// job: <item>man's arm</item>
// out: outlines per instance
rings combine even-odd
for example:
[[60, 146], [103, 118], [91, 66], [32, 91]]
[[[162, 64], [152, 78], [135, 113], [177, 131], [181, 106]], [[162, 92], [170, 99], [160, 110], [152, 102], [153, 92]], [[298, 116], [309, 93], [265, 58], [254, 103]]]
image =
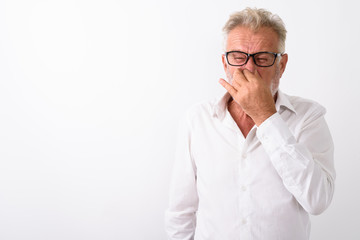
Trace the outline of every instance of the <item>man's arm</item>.
[[334, 190], [335, 172], [333, 160], [333, 151], [334, 149], [332, 139], [327, 125], [324, 118], [325, 111], [322, 107], [318, 106], [310, 115], [302, 127], [297, 140], [293, 135], [286, 124], [277, 112], [260, 125], [257, 130], [257, 135], [283, 182], [288, 191], [292, 193], [302, 207], [311, 214], [321, 214], [330, 204], [333, 196]]
[[174, 163], [172, 179], [170, 189], [170, 195], [169, 206], [165, 214], [166, 229], [169, 239], [173, 239], [190, 240], [194, 238], [194, 235], [196, 223], [196, 213], [198, 205], [198, 198], [196, 184], [196, 167], [191, 154], [191, 133], [190, 124], [188, 124], [188, 119], [184, 119], [181, 123], [179, 128], [175, 161]]

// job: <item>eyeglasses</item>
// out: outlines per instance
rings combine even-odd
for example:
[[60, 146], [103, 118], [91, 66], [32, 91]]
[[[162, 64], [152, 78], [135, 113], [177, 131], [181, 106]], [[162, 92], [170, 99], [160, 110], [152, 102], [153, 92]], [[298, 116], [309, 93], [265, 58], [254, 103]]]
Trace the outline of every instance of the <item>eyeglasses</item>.
[[268, 67], [272, 66], [275, 62], [276, 58], [283, 55], [282, 53], [264, 52], [260, 52], [252, 54], [244, 53], [246, 52], [236, 51], [230, 51], [225, 53], [226, 58], [229, 65], [234, 66], [241, 66], [245, 65], [248, 61], [250, 57], [252, 57], [255, 64], [256, 65], [260, 67]]

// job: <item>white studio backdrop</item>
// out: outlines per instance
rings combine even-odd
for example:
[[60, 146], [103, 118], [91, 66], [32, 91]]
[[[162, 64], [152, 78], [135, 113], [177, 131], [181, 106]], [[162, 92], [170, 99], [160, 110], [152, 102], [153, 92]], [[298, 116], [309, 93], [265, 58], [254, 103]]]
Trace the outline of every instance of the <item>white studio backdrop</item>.
[[1, 0], [0, 5], [0, 240], [34, 239], [39, 240], [112, 239], [131, 240], [165, 240], [163, 219], [168, 199], [168, 188], [173, 160], [178, 120], [191, 105], [222, 94], [224, 90], [218, 83], [218, 79], [225, 76], [221, 66], [222, 38], [221, 29], [230, 14], [248, 6], [264, 8], [280, 15], [288, 28], [287, 51], [289, 58], [288, 67], [281, 81], [281, 89], [288, 94], [314, 99], [326, 107], [328, 111], [326, 117], [334, 138], [337, 175], [336, 190], [333, 203], [323, 215], [312, 217], [312, 239], [360, 239], [358, 221], [360, 196], [358, 176], [360, 165], [359, 141], [360, 101], [358, 72], [360, 32], [356, 1], [263, 1], [257, 0], [239, 1], [191, 1], [142, 0], [134, 1], [86, 0], [41, 1]]

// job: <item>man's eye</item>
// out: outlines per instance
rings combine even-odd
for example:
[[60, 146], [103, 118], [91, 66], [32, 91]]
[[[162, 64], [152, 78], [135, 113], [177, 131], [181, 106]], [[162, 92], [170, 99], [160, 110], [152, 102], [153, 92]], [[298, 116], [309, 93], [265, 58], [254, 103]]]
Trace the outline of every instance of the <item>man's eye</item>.
[[256, 58], [256, 62], [259, 63], [266, 63], [270, 61], [270, 59], [269, 58], [261, 57], [260, 58]]

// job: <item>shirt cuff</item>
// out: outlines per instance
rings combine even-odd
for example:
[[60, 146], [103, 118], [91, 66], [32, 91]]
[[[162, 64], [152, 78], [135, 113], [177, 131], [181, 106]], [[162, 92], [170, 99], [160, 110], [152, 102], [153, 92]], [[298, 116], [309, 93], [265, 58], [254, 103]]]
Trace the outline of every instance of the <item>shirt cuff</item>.
[[262, 144], [266, 151], [270, 154], [274, 153], [277, 149], [286, 144], [295, 142], [293, 135], [289, 129], [289, 128], [285, 122], [281, 117], [279, 113], [275, 113], [263, 122], [257, 129], [256, 135]]

